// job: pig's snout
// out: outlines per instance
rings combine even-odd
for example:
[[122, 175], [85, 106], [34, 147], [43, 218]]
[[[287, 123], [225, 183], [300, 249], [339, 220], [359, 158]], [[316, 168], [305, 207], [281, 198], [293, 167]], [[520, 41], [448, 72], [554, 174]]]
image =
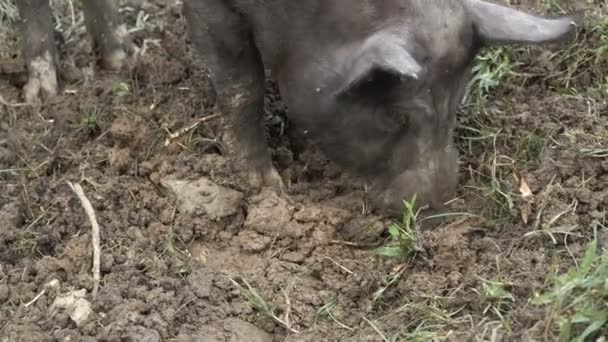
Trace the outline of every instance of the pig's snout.
[[372, 200], [373, 204], [383, 210], [393, 215], [399, 216], [403, 214], [405, 208], [404, 201], [411, 201], [415, 193], [416, 196], [415, 209], [420, 208], [428, 205], [432, 209], [439, 210], [443, 209], [444, 204], [454, 193], [458, 179], [458, 156], [456, 152], [450, 149], [433, 153], [429, 158], [418, 163], [411, 168], [404, 171], [399, 174], [382, 190], [372, 194]]

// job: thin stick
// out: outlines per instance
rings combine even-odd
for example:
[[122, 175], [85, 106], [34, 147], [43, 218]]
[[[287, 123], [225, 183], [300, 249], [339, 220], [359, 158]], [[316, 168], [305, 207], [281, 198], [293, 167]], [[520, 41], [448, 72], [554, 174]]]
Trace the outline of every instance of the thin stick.
[[331, 240], [330, 243], [333, 244], [343, 245], [352, 247], [363, 248], [375, 247], [379, 246], [384, 242], [380, 241], [371, 243], [358, 243], [349, 241], [339, 240]]
[[326, 255], [321, 255], [325, 258], [329, 260], [335, 264], [341, 269], [348, 273], [349, 274], [354, 274], [354, 272], [350, 270], [336, 261], [330, 257]]
[[201, 118], [197, 120], [193, 123], [192, 124], [181, 129], [174, 133], [168, 135], [170, 136], [165, 140], [165, 147], [169, 145], [172, 141], [178, 138], [183, 135], [199, 126], [201, 123], [215, 119], [221, 117], [222, 113], [216, 113]]
[[365, 317], [363, 317], [363, 321], [364, 320], [372, 327], [375, 332], [379, 334], [383, 341], [388, 341], [387, 337], [384, 334], [377, 326], [376, 324], [369, 320]]
[[28, 307], [37, 301], [46, 291], [44, 288], [42, 291], [35, 296], [32, 300], [25, 304], [24, 303], [24, 307]]
[[10, 103], [3, 98], [1, 94], [0, 96], [0, 104], [5, 106], [8, 107], [22, 107], [28, 105], [25, 103]]
[[291, 301], [286, 290], [282, 289], [283, 294], [285, 298], [286, 308], [285, 312], [285, 316], [284, 321], [287, 327], [289, 328], [291, 327], [290, 323], [289, 318], [291, 311]]
[[335, 318], [331, 311], [327, 311], [328, 314], [331, 319], [335, 322], [341, 327], [350, 331], [354, 331], [355, 329], [351, 327], [344, 324]]
[[93, 275], [94, 283], [92, 293], [94, 298], [96, 298], [99, 287], [100, 279], [100, 261], [101, 257], [100, 240], [100, 230], [94, 210], [90, 202], [86, 196], [80, 184], [73, 184], [68, 181], [68, 184], [77, 196], [81, 202], [82, 206], [88, 217], [92, 227], [93, 262]]
[[70, 29], [73, 31], [76, 25], [76, 21], [75, 14], [74, 5], [72, 0], [68, 0], [69, 7], [71, 16], [71, 25]]

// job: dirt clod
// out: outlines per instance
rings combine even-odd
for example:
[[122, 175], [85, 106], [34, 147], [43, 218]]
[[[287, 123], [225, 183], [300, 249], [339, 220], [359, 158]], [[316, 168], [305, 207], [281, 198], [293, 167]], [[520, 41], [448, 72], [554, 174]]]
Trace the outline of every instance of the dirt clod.
[[272, 243], [272, 238], [268, 236], [262, 235], [254, 231], [250, 230], [244, 230], [238, 234], [239, 245], [246, 251], [253, 252], [259, 252], [264, 250]]
[[239, 208], [243, 199], [243, 194], [237, 191], [216, 184], [207, 178], [203, 177], [195, 181], [187, 181], [172, 179], [164, 179], [160, 181], [162, 185], [172, 190], [178, 201], [178, 207], [181, 212], [190, 214], [195, 213], [200, 213], [200, 211], [213, 220], [220, 219], [235, 214]]
[[70, 291], [69, 293], [56, 297], [50, 308], [52, 315], [58, 310], [64, 310], [75, 323], [78, 327], [82, 325], [88, 320], [90, 315], [93, 313], [91, 303], [84, 298], [86, 290], [82, 289], [75, 291]]
[[129, 329], [127, 333], [122, 337], [122, 341], [131, 342], [157, 342], [161, 341], [161, 337], [158, 331], [140, 326], [136, 326]]
[[8, 231], [17, 227], [21, 224], [23, 219], [22, 214], [22, 206], [18, 203], [8, 203], [0, 208], [0, 234], [4, 233], [5, 235]]
[[211, 295], [213, 280], [213, 274], [205, 272], [201, 270], [199, 271], [195, 271], [187, 277], [188, 282], [194, 294], [199, 298], [206, 299]]
[[10, 292], [9, 288], [7, 284], [0, 284], [0, 302], [3, 302], [9, 299]]
[[264, 189], [260, 194], [250, 198], [247, 217], [244, 226], [245, 228], [255, 230], [262, 234], [272, 236], [283, 233], [288, 227], [291, 221], [291, 215], [288, 203], [286, 199], [280, 196], [272, 190], [268, 189]]
[[267, 342], [273, 340], [271, 336], [267, 333], [263, 331], [255, 326], [239, 319], [228, 319], [224, 324], [224, 328], [230, 335], [229, 340], [235, 342]]

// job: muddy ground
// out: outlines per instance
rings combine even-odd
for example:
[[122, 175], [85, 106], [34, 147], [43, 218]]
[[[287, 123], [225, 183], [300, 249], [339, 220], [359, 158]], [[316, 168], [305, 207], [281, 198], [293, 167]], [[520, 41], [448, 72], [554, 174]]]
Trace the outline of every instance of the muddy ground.
[[[7, 39], [1, 50], [0, 103], [0, 341], [101, 341], [378, 341], [395, 337], [405, 340], [552, 340], [547, 308], [535, 305], [528, 300], [548, 286], [553, 275], [565, 271], [580, 256], [597, 223], [604, 223], [608, 192], [608, 161], [605, 156], [608, 123], [606, 97], [596, 80], [597, 70], [576, 74], [577, 94], [558, 94], [550, 79], [527, 78], [525, 91], [515, 85], [486, 103], [484, 113], [462, 112], [458, 143], [462, 156], [459, 193], [449, 208], [456, 213], [437, 225], [421, 221], [418, 253], [411, 261], [375, 255], [372, 248], [387, 244], [390, 219], [366, 211], [364, 185], [326, 160], [314, 147], [294, 137], [283, 107], [275, 95], [268, 95], [267, 114], [275, 163], [291, 185], [288, 193], [280, 197], [269, 190], [256, 194], [236, 183], [222, 154], [222, 119], [212, 120], [165, 146], [168, 135], [215, 111], [211, 82], [188, 40], [178, 1], [123, 2], [123, 14], [137, 45], [143, 48], [130, 67], [118, 75], [97, 68], [77, 10], [73, 26], [68, 5], [56, 2], [63, 86], [59, 98], [42, 108], [14, 105], [21, 102], [22, 71], [15, 39]], [[101, 226], [101, 286], [96, 299], [93, 295], [91, 225], [68, 181], [81, 183]], [[87, 291], [80, 303], [91, 308], [86, 320], [79, 321], [53, 301], [83, 289]], [[244, 286], [246, 281], [260, 294], [282, 324], [250, 305], [231, 279]], [[537, 49], [526, 62], [532, 68], [554, 68]], [[535, 196], [523, 200], [512, 169], [519, 171]], [[489, 291], [496, 282], [504, 292], [491, 297]], [[599, 237], [606, 242], [606, 233], [600, 226]]]

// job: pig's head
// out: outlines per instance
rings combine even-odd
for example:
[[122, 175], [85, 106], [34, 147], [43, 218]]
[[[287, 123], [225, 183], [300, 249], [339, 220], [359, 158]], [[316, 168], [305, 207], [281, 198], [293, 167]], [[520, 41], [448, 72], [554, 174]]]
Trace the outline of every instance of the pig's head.
[[409, 200], [416, 193], [418, 205], [441, 206], [456, 188], [458, 171], [458, 156], [452, 145], [453, 130], [456, 122], [456, 109], [462, 99], [476, 53], [484, 46], [515, 43], [538, 44], [565, 40], [575, 32], [575, 28], [582, 19], [582, 15], [577, 15], [550, 19], [529, 15], [517, 10], [477, 0], [447, 1], [399, 1], [402, 5], [395, 11], [394, 20], [383, 24], [354, 43], [339, 46], [315, 66], [328, 76], [322, 79], [316, 91], [313, 111], [316, 134], [329, 157], [368, 178], [375, 205], [397, 214], [403, 210], [403, 200]]

